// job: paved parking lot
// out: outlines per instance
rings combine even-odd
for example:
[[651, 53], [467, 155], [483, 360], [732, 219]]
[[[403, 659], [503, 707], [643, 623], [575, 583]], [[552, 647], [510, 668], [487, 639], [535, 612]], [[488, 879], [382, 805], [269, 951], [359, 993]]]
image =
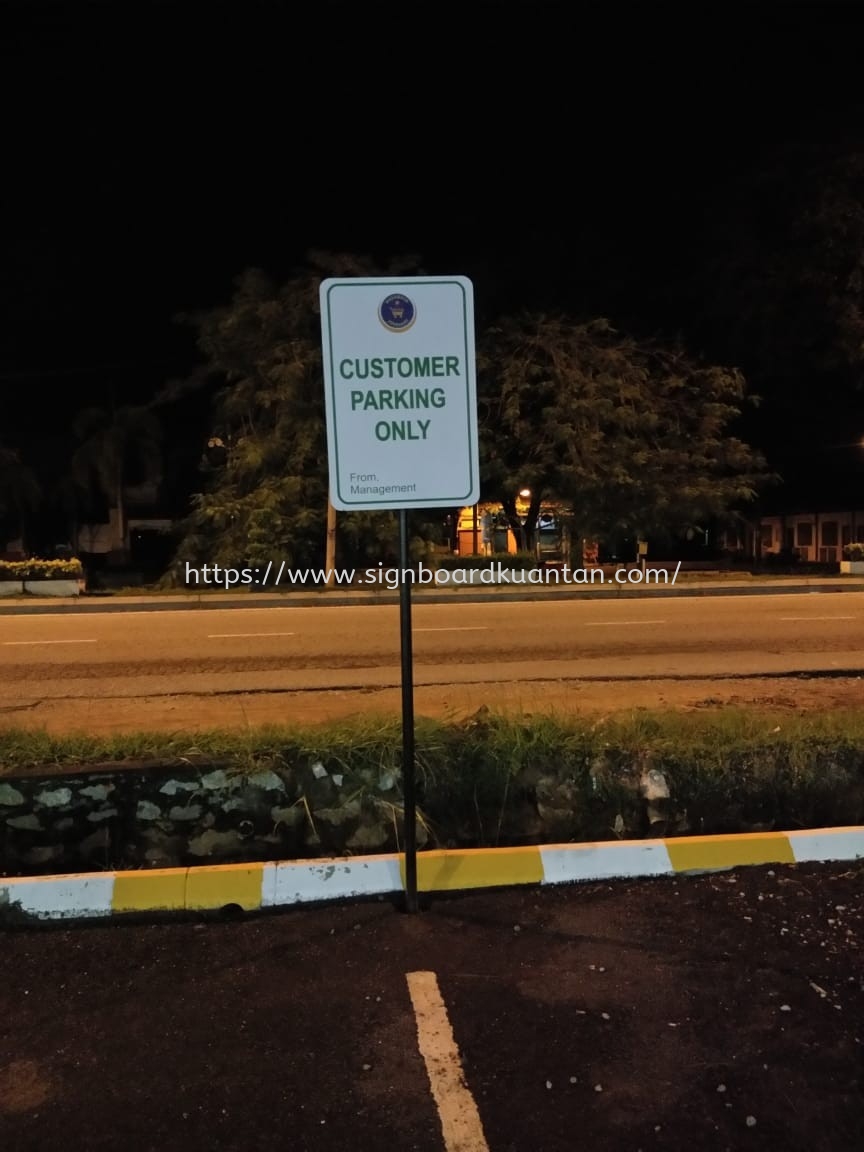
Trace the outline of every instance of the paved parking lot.
[[864, 1145], [864, 869], [849, 865], [761, 868], [701, 877], [477, 894], [439, 900], [413, 917], [384, 902], [294, 911], [244, 920], [4, 930], [0, 940], [0, 1147], [11, 1152], [63, 1148], [133, 1152], [283, 1148], [298, 1152], [530, 1152], [783, 1149], [787, 1152], [859, 1152]]

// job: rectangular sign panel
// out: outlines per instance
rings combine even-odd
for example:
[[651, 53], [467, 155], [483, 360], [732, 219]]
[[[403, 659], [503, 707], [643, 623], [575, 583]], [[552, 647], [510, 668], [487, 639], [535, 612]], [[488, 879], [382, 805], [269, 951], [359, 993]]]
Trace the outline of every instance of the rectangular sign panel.
[[331, 503], [340, 511], [472, 506], [479, 500], [479, 480], [473, 286], [465, 276], [444, 277], [327, 279], [321, 283], [320, 298]]

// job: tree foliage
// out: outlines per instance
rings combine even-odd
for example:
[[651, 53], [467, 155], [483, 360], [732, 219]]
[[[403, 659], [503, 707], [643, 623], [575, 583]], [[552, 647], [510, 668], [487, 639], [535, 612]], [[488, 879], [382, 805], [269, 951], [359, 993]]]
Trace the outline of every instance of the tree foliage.
[[[216, 378], [221, 384], [213, 405], [212, 435], [203, 460], [204, 486], [194, 499], [179, 559], [228, 565], [244, 563], [263, 569], [275, 557], [294, 567], [322, 564], [324, 556], [328, 479], [318, 291], [321, 279], [330, 276], [401, 275], [416, 267], [411, 257], [383, 269], [366, 257], [312, 253], [305, 268], [280, 286], [259, 270], [248, 270], [237, 279], [233, 298], [228, 305], [192, 318], [205, 364], [191, 386]], [[399, 528], [394, 514], [350, 513], [339, 517], [340, 561], [347, 564], [395, 556]]]
[[[541, 503], [553, 497], [571, 504], [581, 534], [602, 536], [621, 530], [642, 534], [700, 523], [753, 496], [762, 465], [755, 452], [728, 432], [747, 395], [743, 378], [734, 370], [696, 363], [681, 348], [636, 341], [615, 331], [606, 321], [579, 324], [565, 317], [524, 313], [506, 318], [483, 333], [478, 351], [483, 498], [501, 501], [517, 534], [516, 495], [526, 486], [533, 493], [527, 528], [530, 543]], [[194, 318], [204, 363], [192, 386], [218, 380], [210, 439], [204, 454], [204, 485], [195, 498], [179, 560], [262, 567], [277, 558], [294, 567], [322, 565], [326, 529], [327, 469], [318, 290], [322, 277], [416, 273], [413, 261], [381, 270], [371, 260], [316, 254], [302, 271], [281, 286], [254, 269], [241, 275], [229, 304]], [[339, 562], [348, 565], [396, 558], [396, 515], [380, 513], [339, 514]]]
[[745, 379], [736, 370], [696, 363], [681, 348], [636, 341], [617, 332], [604, 319], [580, 324], [563, 316], [522, 314], [506, 318], [483, 334], [478, 357], [482, 476], [485, 498], [500, 501], [517, 533], [516, 496], [525, 487], [532, 493], [526, 529], [530, 545], [541, 503], [553, 497], [572, 506], [575, 528], [582, 535], [603, 539], [618, 531], [641, 536], [699, 524], [725, 513], [735, 503], [752, 499], [764, 468], [760, 456], [728, 431], [746, 399]]

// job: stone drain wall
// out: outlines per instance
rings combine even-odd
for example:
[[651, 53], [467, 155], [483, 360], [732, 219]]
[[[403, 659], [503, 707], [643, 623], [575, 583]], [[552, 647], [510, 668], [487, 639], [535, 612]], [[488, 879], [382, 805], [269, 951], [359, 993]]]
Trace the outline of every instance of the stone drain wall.
[[195, 767], [157, 764], [134, 768], [120, 765], [82, 769], [61, 775], [0, 777], [0, 871], [7, 875], [182, 866], [211, 861], [269, 860], [395, 850], [402, 837], [394, 778], [376, 781], [373, 790], [361, 785], [359, 797], [345, 801], [342, 778], [315, 762], [304, 771], [289, 769], [280, 774], [267, 769], [246, 773], [212, 764]]
[[[0, 763], [0, 873], [8, 876], [186, 866], [204, 863], [304, 859], [401, 851], [404, 847], [400, 773], [389, 756], [321, 754], [290, 749], [273, 753], [259, 764], [215, 763], [189, 757], [167, 762], [105, 764], [3, 776]], [[584, 842], [864, 824], [864, 766], [858, 746], [817, 749], [808, 772], [784, 749], [755, 761], [748, 753], [725, 765], [654, 767], [651, 754], [607, 752], [590, 761], [522, 763], [516, 773], [467, 755], [429, 775], [433, 786], [421, 798], [416, 840], [420, 848]]]
[[[392, 852], [405, 848], [399, 773], [383, 764], [354, 771], [337, 762], [328, 769], [320, 760], [286, 765], [280, 758], [278, 770], [265, 765], [242, 771], [235, 765], [181, 763], [117, 764], [0, 778], [0, 873], [13, 876], [70, 872], [187, 866], [212, 861], [227, 863]], [[661, 772], [636, 769], [626, 774], [626, 795], [590, 801], [569, 777], [540, 776], [499, 827], [503, 843], [552, 843], [562, 840], [658, 835], [688, 831], [686, 816], [669, 820], [669, 790]], [[437, 836], [444, 847], [477, 846], [479, 830], [458, 817], [447, 797], [438, 804]], [[421, 849], [434, 844], [425, 819], [418, 819], [417, 844]], [[485, 820], [491, 828], [500, 817], [499, 800]]]

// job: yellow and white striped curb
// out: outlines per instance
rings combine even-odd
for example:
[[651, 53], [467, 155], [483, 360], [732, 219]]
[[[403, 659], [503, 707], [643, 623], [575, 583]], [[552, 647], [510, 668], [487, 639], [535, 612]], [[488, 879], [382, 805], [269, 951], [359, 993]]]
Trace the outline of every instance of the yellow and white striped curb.
[[[201, 912], [236, 907], [244, 911], [396, 894], [404, 891], [404, 856], [393, 854], [307, 861], [221, 865], [170, 869], [21, 878], [0, 878], [0, 916], [10, 908], [28, 918], [51, 920], [102, 917], [128, 913]], [[843, 827], [783, 833], [764, 833], [505, 848], [431, 851], [417, 854], [419, 892], [454, 892], [525, 885], [546, 885], [692, 874], [756, 865], [864, 860], [864, 827]]]

